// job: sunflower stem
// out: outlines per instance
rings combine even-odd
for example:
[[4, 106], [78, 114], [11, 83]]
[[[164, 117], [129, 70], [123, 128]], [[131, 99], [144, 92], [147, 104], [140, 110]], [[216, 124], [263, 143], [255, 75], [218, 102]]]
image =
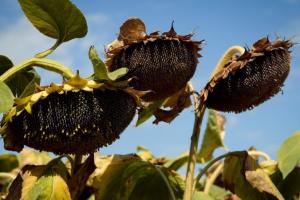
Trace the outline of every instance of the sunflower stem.
[[70, 78], [74, 76], [74, 74], [71, 69], [55, 61], [49, 59], [35, 58], [31, 58], [33, 59], [26, 60], [14, 66], [8, 70], [3, 74], [0, 77], [0, 81], [4, 82], [19, 71], [20, 71], [27, 68], [37, 66], [35, 67], [40, 67], [50, 71], [52, 71], [60, 74], [67, 78]]
[[211, 75], [211, 78], [216, 74], [221, 71], [228, 62], [232, 60], [232, 56], [234, 56], [236, 54], [241, 54], [241, 55], [245, 52], [245, 48], [244, 48], [240, 46], [235, 45], [227, 49], [218, 62], [213, 71]]
[[[206, 108], [205, 103], [204, 105], [201, 101], [199, 104], [199, 100], [196, 95], [192, 95], [194, 96], [195, 116], [193, 132], [191, 137], [191, 141], [189, 155], [187, 170], [185, 183], [186, 183], [183, 200], [191, 200], [192, 198], [194, 187], [194, 174], [197, 157], [197, 151], [200, 134], [200, 132], [203, 116], [205, 112]], [[191, 91], [193, 91], [194, 90], [192, 85], [189, 81], [189, 86]]]
[[51, 54], [58, 46], [62, 43], [61, 40], [57, 40], [55, 44], [50, 48], [42, 52], [35, 55], [36, 58], [44, 58]]
[[74, 158], [74, 163], [72, 172], [73, 171], [72, 175], [73, 174], [74, 175], [80, 167], [82, 162], [82, 155], [80, 154], [76, 154]]

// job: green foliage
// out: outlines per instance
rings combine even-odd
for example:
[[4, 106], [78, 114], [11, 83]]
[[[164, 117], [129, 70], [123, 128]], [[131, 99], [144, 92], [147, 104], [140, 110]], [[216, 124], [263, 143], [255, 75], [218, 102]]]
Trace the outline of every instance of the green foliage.
[[136, 123], [136, 127], [140, 125], [145, 122], [152, 117], [154, 112], [160, 107], [162, 106], [165, 100], [163, 99], [161, 100], [159, 100], [154, 102], [147, 107], [140, 110], [139, 111], [138, 115], [138, 119]]
[[214, 150], [218, 148], [219, 147], [224, 147], [223, 141], [225, 132], [224, 130], [225, 118], [214, 110], [209, 110], [208, 115], [208, 119], [204, 136], [202, 143], [197, 159], [202, 163], [204, 163], [212, 159], [213, 154]]
[[109, 72], [106, 65], [105, 64], [100, 58], [96, 50], [92, 45], [89, 50], [89, 57], [93, 65], [94, 69], [94, 76], [95, 80], [101, 81], [114, 81], [125, 75], [128, 71], [128, 69], [126, 68], [120, 68], [112, 72]]
[[10, 110], [13, 105], [14, 101], [14, 96], [11, 91], [9, 87], [4, 83], [0, 81], [0, 97], [1, 95], [0, 102], [0, 113], [4, 113]]
[[284, 179], [289, 173], [290, 173], [297, 164], [300, 158], [300, 133], [299, 131], [295, 133], [286, 140], [285, 140], [278, 151], [278, 156], [279, 168], [282, 173]]
[[1, 155], [0, 156], [0, 172], [9, 172], [18, 167], [19, 165], [19, 163], [16, 155], [12, 154], [3, 154]]
[[[87, 24], [84, 16], [78, 8], [68, 0], [62, 0], [58, 1], [54, 0], [42, 0], [44, 1], [36, 0], [18, 0], [21, 6], [24, 13], [31, 23], [42, 33], [52, 38], [57, 39], [56, 44], [52, 47], [52, 51], [63, 42], [65, 42], [75, 38], [79, 38], [84, 37], [87, 33]], [[44, 54], [39, 57], [45, 57], [48, 53]]]
[[179, 175], [163, 167], [155, 166], [148, 162], [141, 160], [139, 157], [130, 155], [126, 156], [122, 156], [114, 155], [114, 156], [106, 158], [108, 163], [103, 173], [95, 175], [93, 183], [93, 186], [96, 190], [95, 200], [110, 199], [121, 199], [125, 200], [128, 199], [132, 200], [137, 199], [141, 200], [154, 199], [177, 199], [181, 197], [183, 193], [183, 181]]
[[[18, 97], [24, 97], [29, 95], [32, 94], [35, 88], [36, 84], [39, 85], [40, 83], [40, 77], [36, 71], [32, 68], [28, 68], [28, 69], [20, 71], [14, 74], [15, 75], [6, 81], [7, 86], [9, 86], [13, 94]], [[0, 55], [0, 76], [4, 73], [12, 67], [13, 67], [13, 63], [7, 57]]]

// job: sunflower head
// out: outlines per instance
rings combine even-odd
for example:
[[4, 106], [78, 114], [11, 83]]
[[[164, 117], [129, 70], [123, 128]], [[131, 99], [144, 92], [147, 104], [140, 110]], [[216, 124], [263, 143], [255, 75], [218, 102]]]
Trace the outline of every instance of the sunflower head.
[[15, 105], [6, 116], [0, 132], [4, 139], [6, 149], [18, 151], [22, 150], [24, 145], [43, 151], [50, 151], [59, 154], [85, 154], [95, 152], [98, 148], [110, 144], [119, 137], [120, 133], [126, 128], [131, 121], [135, 113], [136, 107], [136, 103], [133, 97], [127, 93], [121, 90], [114, 90], [106, 89], [103, 84], [96, 83], [95, 81], [89, 80], [76, 76], [60, 85], [52, 84], [47, 87], [37, 87], [37, 91], [33, 94], [29, 96], [15, 101]]
[[121, 26], [118, 40], [114, 41], [109, 47], [107, 53], [107, 60], [106, 62], [110, 70], [115, 70], [125, 66], [130, 70], [128, 72], [124, 78], [134, 77], [130, 85], [137, 90], [152, 91], [142, 97], [144, 101], [152, 101], [162, 99], [172, 95], [185, 87], [186, 83], [191, 79], [195, 71], [198, 61], [200, 47], [201, 41], [195, 41], [191, 40], [192, 34], [183, 36], [179, 35], [174, 31], [173, 26], [169, 32], [162, 33], [156, 32], [150, 34], [146, 34], [145, 25], [140, 19], [134, 18], [128, 20]]
[[262, 103], [280, 91], [283, 84], [288, 75], [290, 68], [290, 58], [291, 60], [289, 49], [292, 45], [291, 41], [278, 39], [272, 43], [267, 38], [263, 38], [255, 42], [251, 50], [247, 50], [241, 55], [233, 59], [224, 66], [222, 70], [218, 71], [211, 79], [202, 91], [202, 100], [206, 102], [207, 107], [218, 110], [228, 112], [241, 112], [254, 107]]

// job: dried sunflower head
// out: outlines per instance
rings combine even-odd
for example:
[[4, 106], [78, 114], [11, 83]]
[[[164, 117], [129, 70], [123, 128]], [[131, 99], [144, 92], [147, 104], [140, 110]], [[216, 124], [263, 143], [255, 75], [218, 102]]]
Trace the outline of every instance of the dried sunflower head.
[[262, 103], [280, 91], [283, 84], [288, 75], [290, 68], [290, 53], [289, 49], [293, 44], [288, 40], [277, 39], [276, 41], [271, 42], [266, 38], [262, 38], [256, 42], [251, 50], [247, 50], [241, 55], [233, 59], [229, 62], [219, 71], [215, 74], [202, 91], [202, 100], [205, 101], [207, 107], [226, 112], [241, 112], [254, 107]]
[[170, 31], [160, 34], [157, 31], [148, 35], [147, 36], [144, 23], [139, 19], [133, 18], [128, 20], [121, 26], [118, 40], [114, 41], [109, 47], [107, 53], [107, 59], [106, 63], [112, 71], [122, 67], [127, 67], [129, 71], [124, 78], [135, 77], [130, 84], [134, 88], [138, 90], [151, 91], [143, 97], [144, 100], [151, 101], [162, 99], [172, 95], [185, 87], [186, 83], [191, 79], [195, 71], [198, 61], [200, 47], [201, 41], [195, 41], [191, 40], [192, 34], [183, 36], [177, 34], [172, 27]]
[[93, 81], [81, 78], [77, 76], [59, 85], [53, 84], [48, 87], [38, 87], [38, 90], [32, 95], [21, 99], [17, 99], [15, 105], [6, 116], [0, 132], [4, 139], [6, 149], [11, 150], [20, 151], [25, 144], [38, 150], [49, 151], [59, 154], [63, 154], [67, 153], [74, 154], [84, 154], [91, 153], [103, 146], [110, 144], [119, 137], [120, 133], [127, 127], [135, 114], [136, 107], [136, 103], [133, 97], [127, 93], [121, 90], [111, 90], [104, 88], [104, 84], [100, 84]]

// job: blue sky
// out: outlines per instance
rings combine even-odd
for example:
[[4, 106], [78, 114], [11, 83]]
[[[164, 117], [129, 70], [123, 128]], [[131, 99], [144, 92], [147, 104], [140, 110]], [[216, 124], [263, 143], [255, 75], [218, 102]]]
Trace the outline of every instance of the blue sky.
[[[199, 91], [209, 79], [210, 74], [222, 53], [229, 47], [233, 45], [251, 46], [258, 38], [268, 35], [272, 40], [277, 36], [288, 38], [300, 43], [300, 0], [267, 0], [263, 1], [255, 0], [251, 1], [221, 0], [199, 1], [195, 0], [183, 1], [176, 0], [172, 1], [144, 1], [130, 0], [126, 1], [106, 0], [76, 0], [72, 1], [82, 10], [88, 20], [89, 32], [85, 38], [74, 40], [62, 45], [51, 57], [75, 69], [79, 69], [82, 75], [86, 76], [92, 73], [92, 68], [87, 56], [87, 52], [90, 45], [95, 45], [103, 58], [104, 46], [116, 38], [119, 27], [128, 17], [135, 16], [141, 18], [146, 24], [148, 33], [154, 31], [168, 31], [171, 23], [175, 19], [174, 27], [179, 34], [187, 34], [195, 31], [194, 40], [200, 40], [205, 39], [205, 44], [201, 52], [203, 56], [199, 61], [196, 72], [192, 80], [195, 88]], [[270, 154], [276, 159], [276, 150], [285, 138], [300, 128], [300, 83], [300, 48], [297, 44], [292, 50], [292, 66], [290, 74], [283, 89], [283, 94], [279, 94], [253, 110], [238, 114], [225, 114], [227, 119], [225, 143], [230, 150], [243, 150], [253, 146]], [[153, 125], [149, 122], [135, 129], [133, 123], [123, 132], [120, 139], [108, 147], [101, 149], [100, 152], [104, 154], [112, 154], [117, 153], [122, 154], [135, 152], [136, 146], [141, 145], [146, 147], [153, 151], [155, 155], [166, 155], [172, 157], [179, 155], [189, 149], [189, 144], [193, 123], [193, 116], [192, 109], [184, 111], [172, 124]], [[1, 0], [0, 13], [0, 53], [9, 57], [16, 63], [31, 57], [35, 54], [50, 47], [54, 41], [42, 35], [27, 22], [16, 0]], [[43, 84], [54, 82], [61, 82], [59, 76], [39, 69], [43, 79]], [[0, 141], [0, 151], [4, 151], [2, 141]]]

